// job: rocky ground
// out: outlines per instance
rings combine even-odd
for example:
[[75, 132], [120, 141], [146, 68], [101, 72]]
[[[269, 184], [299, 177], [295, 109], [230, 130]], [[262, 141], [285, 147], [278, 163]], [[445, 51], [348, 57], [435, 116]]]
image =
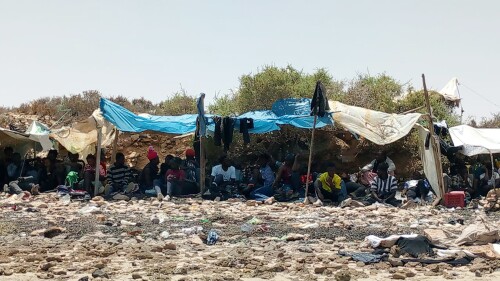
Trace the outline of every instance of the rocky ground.
[[[469, 265], [455, 268], [445, 264], [424, 266], [419, 263], [409, 263], [403, 266], [397, 258], [391, 256], [387, 262], [364, 264], [339, 255], [339, 251], [371, 251], [363, 241], [367, 235], [387, 236], [393, 234], [423, 233], [423, 229], [434, 228], [458, 234], [480, 214], [496, 225], [500, 222], [498, 213], [485, 214], [480, 210], [451, 210], [426, 207], [404, 210], [380, 206], [372, 206], [360, 208], [316, 207], [295, 203], [276, 203], [272, 205], [261, 205], [254, 202], [210, 202], [199, 199], [181, 199], [161, 203], [154, 199], [122, 201], [105, 201], [98, 198], [90, 202], [63, 202], [53, 193], [26, 199], [0, 197], [0, 280], [233, 280], [386, 280], [390, 279], [429, 280], [453, 279], [458, 280], [500, 280], [500, 261], [477, 258]], [[206, 236], [211, 229], [220, 236], [215, 245], [206, 245]], [[464, 225], [453, 223], [460, 219], [464, 219]]]

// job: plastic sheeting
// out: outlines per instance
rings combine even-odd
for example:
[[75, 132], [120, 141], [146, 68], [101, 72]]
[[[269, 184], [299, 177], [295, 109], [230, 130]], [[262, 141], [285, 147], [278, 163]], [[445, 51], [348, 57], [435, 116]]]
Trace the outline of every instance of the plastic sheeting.
[[52, 143], [49, 138], [48, 131], [46, 126], [34, 120], [30, 126], [25, 133], [22, 133], [3, 128], [0, 128], [0, 146], [5, 147], [9, 146], [13, 148], [15, 152], [25, 155], [30, 149], [35, 149], [38, 151], [46, 151], [52, 148]]
[[411, 113], [403, 115], [386, 113], [348, 105], [335, 101], [329, 101], [331, 111], [334, 112], [333, 117], [334, 121], [353, 132], [362, 136], [374, 143], [381, 145], [385, 145], [394, 142], [407, 135], [418, 121], [421, 116], [421, 113]]
[[466, 125], [461, 125], [455, 127], [449, 128], [449, 132], [451, 136], [454, 146], [459, 146], [463, 145], [464, 149], [460, 152], [467, 156], [471, 156], [481, 154], [491, 154], [500, 153], [500, 128], [494, 129], [479, 129]]
[[430, 146], [427, 150], [425, 146], [426, 138], [429, 132], [430, 131], [418, 124], [415, 124], [418, 130], [419, 140], [418, 147], [419, 145], [419, 152], [422, 163], [424, 170], [425, 175], [434, 191], [438, 197], [442, 198], [441, 190], [439, 187], [439, 181], [438, 177], [443, 175], [438, 175], [436, 169], [435, 157], [434, 150]]
[[[100, 107], [104, 117], [121, 131], [128, 132], [141, 132], [149, 130], [171, 134], [185, 134], [195, 132], [197, 114], [189, 114], [177, 116], [157, 116], [141, 114], [137, 115], [119, 105], [112, 102], [106, 99], [101, 99], [100, 103]], [[279, 125], [291, 125], [299, 128], [312, 129], [314, 120], [314, 116], [310, 116], [310, 107], [311, 99], [284, 99], [276, 101], [272, 106], [272, 110], [254, 111], [243, 114], [233, 118], [237, 119], [244, 118], [252, 118], [254, 121], [254, 128], [249, 130], [250, 133], [265, 133], [280, 130]], [[316, 127], [319, 128], [333, 124], [332, 120], [329, 116], [318, 118]], [[213, 115], [206, 114], [208, 121], [207, 126], [210, 131], [214, 131], [214, 124], [211, 118]], [[235, 125], [235, 129], [239, 128], [238, 119]]]
[[452, 78], [439, 92], [439, 94], [443, 96], [445, 100], [456, 102], [460, 101], [460, 98], [458, 92], [458, 79], [456, 78]]
[[80, 158], [85, 158], [87, 154], [95, 153], [98, 133], [97, 128], [102, 126], [102, 141], [101, 143], [103, 147], [110, 145], [112, 143], [113, 139], [114, 128], [112, 124], [106, 121], [99, 110], [95, 110], [90, 117], [83, 121], [74, 123], [72, 126], [62, 128], [57, 130], [53, 130], [50, 136], [57, 141], [71, 153], [80, 153]]

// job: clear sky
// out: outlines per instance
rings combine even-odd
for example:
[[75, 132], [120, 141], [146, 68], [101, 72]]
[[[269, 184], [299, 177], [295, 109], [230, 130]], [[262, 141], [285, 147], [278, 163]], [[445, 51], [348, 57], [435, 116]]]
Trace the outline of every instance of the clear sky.
[[473, 91], [461, 86], [465, 115], [487, 116], [500, 110], [500, 96], [497, 84], [500, 78], [500, 1], [426, 0], [326, 1], [262, 0], [167, 1], [85, 0], [76, 1], [56, 0], [0, 0], [0, 94], [3, 106], [14, 106], [38, 97], [73, 94], [92, 89], [98, 90], [106, 96], [144, 97], [157, 103], [183, 87], [189, 94], [207, 93], [209, 101], [217, 93], [227, 93], [238, 86], [240, 75], [257, 71], [262, 65], [293, 66], [308, 73], [324, 66], [337, 79], [349, 79], [360, 73], [376, 74], [383, 72], [403, 82], [409, 82], [417, 89], [421, 88], [421, 74], [426, 73], [428, 87], [439, 90], [454, 76]]

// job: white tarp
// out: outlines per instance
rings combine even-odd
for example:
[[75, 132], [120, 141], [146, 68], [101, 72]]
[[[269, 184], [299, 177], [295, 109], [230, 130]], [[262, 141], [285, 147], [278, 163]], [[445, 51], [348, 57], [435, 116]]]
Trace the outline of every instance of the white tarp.
[[479, 129], [466, 125], [461, 125], [455, 127], [449, 128], [449, 130], [454, 146], [458, 146], [463, 145], [464, 147], [462, 153], [467, 156], [471, 156], [481, 154], [491, 154], [500, 153], [500, 128], [490, 129]]
[[438, 175], [437, 173], [435, 160], [434, 151], [430, 145], [428, 149], [426, 149], [425, 144], [426, 140], [429, 130], [418, 124], [415, 126], [418, 130], [419, 138], [419, 152], [421, 159], [425, 175], [434, 191], [435, 191], [437, 196], [442, 198], [441, 191], [439, 187], [439, 181], [438, 177], [444, 175]]
[[391, 114], [348, 105], [335, 101], [329, 101], [330, 109], [333, 113], [332, 117], [337, 123], [355, 133], [360, 135], [373, 142], [379, 145], [385, 145], [396, 141], [405, 136], [409, 133], [421, 116], [421, 113], [411, 113], [402, 115], [396, 114]]
[[440, 93], [444, 98], [446, 100], [455, 102], [460, 101], [460, 98], [458, 92], [458, 79], [456, 78], [452, 78], [444, 87], [444, 88], [439, 91], [439, 95]]
[[33, 122], [28, 129], [27, 128], [26, 134], [28, 134], [30, 139], [40, 143], [42, 147], [43, 151], [45, 151], [49, 150], [53, 148], [53, 145], [51, 141], [49, 136], [50, 132], [50, 129], [45, 125], [37, 121], [33, 121]]
[[97, 128], [102, 126], [102, 146], [105, 147], [111, 144], [113, 140], [114, 126], [103, 118], [101, 111], [97, 108], [90, 117], [83, 121], [76, 122], [69, 127], [64, 127], [57, 130], [53, 130], [50, 136], [56, 140], [70, 152], [73, 153], [80, 153], [80, 157], [85, 158], [87, 154], [95, 153], [95, 148], [97, 141]]

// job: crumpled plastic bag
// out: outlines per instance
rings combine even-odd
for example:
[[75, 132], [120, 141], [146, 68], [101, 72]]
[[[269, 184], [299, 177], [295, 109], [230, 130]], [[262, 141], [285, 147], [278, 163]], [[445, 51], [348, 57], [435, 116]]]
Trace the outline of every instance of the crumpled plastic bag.
[[482, 245], [495, 242], [500, 240], [500, 233], [498, 229], [499, 228], [487, 223], [482, 217], [479, 221], [466, 227], [462, 232], [460, 236], [455, 240], [455, 245]]

